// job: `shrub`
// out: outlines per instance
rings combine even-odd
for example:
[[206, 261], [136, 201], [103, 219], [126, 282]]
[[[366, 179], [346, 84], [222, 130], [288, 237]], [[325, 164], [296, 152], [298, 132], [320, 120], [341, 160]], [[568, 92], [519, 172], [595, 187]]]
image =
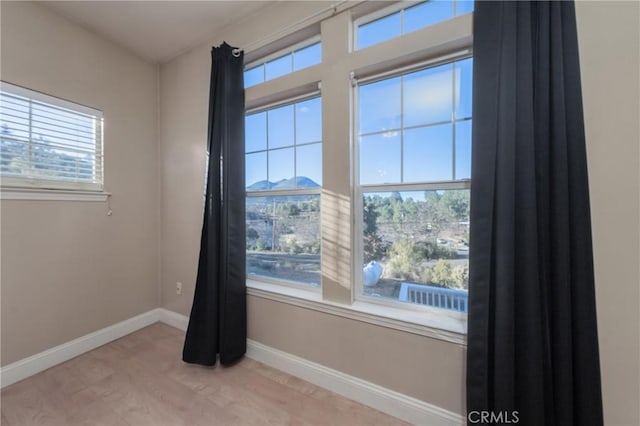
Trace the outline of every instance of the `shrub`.
[[453, 279], [451, 275], [451, 264], [445, 260], [441, 259], [433, 266], [431, 270], [432, 278], [432, 283], [442, 286], [451, 288], [454, 283]]
[[388, 261], [385, 266], [385, 275], [390, 278], [394, 278], [406, 280], [416, 281], [420, 279], [422, 256], [421, 258], [419, 250], [416, 250], [416, 243], [410, 240], [399, 240], [394, 242], [389, 251]]
[[436, 254], [433, 258], [444, 259], [455, 259], [457, 256], [457, 251], [448, 247], [444, 246], [437, 246], [436, 250]]
[[423, 259], [428, 260], [435, 258], [438, 254], [438, 245], [431, 241], [420, 241], [415, 244], [415, 249]]
[[451, 275], [453, 283], [452, 288], [464, 289], [468, 289], [469, 271], [468, 265], [461, 265], [453, 268]]
[[426, 267], [420, 271], [419, 278], [419, 282], [422, 283], [429, 284], [433, 282], [432, 279], [432, 268]]
[[314, 241], [309, 247], [309, 251], [307, 251], [311, 254], [319, 254], [320, 252], [320, 244], [318, 241]]

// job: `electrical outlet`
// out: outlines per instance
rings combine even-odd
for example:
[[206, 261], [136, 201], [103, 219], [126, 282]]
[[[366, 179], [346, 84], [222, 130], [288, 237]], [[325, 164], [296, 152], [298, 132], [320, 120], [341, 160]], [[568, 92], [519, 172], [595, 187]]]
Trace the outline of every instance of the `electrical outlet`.
[[177, 282], [176, 285], [176, 293], [177, 295], [181, 295], [182, 293], [182, 284], [181, 282]]

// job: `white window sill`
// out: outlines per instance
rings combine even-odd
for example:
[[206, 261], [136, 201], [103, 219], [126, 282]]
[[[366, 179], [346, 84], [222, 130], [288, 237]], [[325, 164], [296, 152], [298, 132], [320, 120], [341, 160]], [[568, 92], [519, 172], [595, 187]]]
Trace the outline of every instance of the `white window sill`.
[[99, 191], [75, 190], [38, 189], [10, 187], [0, 187], [0, 200], [25, 200], [48, 201], [73, 201], [96, 202], [105, 202], [111, 194], [107, 192]]
[[405, 309], [363, 301], [357, 301], [350, 305], [341, 304], [323, 300], [321, 294], [316, 291], [268, 283], [247, 279], [247, 293], [253, 296], [276, 301], [325, 313], [424, 336], [459, 344], [466, 345], [466, 315], [434, 308], [416, 310], [409, 307]]

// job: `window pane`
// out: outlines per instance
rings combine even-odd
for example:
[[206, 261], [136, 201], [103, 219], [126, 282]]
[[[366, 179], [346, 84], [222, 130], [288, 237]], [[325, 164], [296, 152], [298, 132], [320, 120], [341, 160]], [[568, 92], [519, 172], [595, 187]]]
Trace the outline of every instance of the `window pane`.
[[322, 140], [322, 123], [321, 98], [315, 98], [302, 102], [296, 104], [296, 144], [300, 144], [312, 142], [318, 142]]
[[362, 134], [386, 130], [399, 128], [401, 124], [401, 95], [400, 76], [361, 86], [359, 90], [359, 134]]
[[394, 14], [371, 22], [358, 27], [358, 50], [398, 36], [401, 34], [400, 13], [398, 12]]
[[287, 55], [280, 57], [268, 62], [265, 64], [266, 70], [266, 80], [270, 80], [278, 77], [292, 72], [292, 55], [288, 53]]
[[244, 72], [244, 87], [247, 88], [263, 82], [264, 82], [264, 64], [256, 67], [249, 69]]
[[405, 127], [448, 121], [452, 120], [452, 102], [453, 98], [452, 77], [452, 64], [444, 65], [409, 74], [403, 77], [403, 118]]
[[293, 70], [295, 71], [317, 64], [321, 63], [321, 43], [316, 43], [312, 45], [301, 49], [294, 52], [294, 65]]
[[474, 9], [474, 2], [472, 1], [458, 1], [460, 0], [456, 1], [456, 14], [457, 16], [472, 12]]
[[315, 144], [300, 146], [296, 148], [296, 168], [297, 180], [296, 178], [297, 187], [317, 187], [322, 185], [322, 145], [319, 143]]
[[453, 17], [454, 13], [454, 4], [452, 0], [433, 0], [406, 9], [404, 13], [404, 33], [406, 33], [444, 21]]
[[365, 295], [465, 312], [467, 312], [469, 207], [469, 190], [442, 190], [431, 191], [367, 193], [363, 194], [363, 286]]
[[361, 137], [359, 149], [360, 157], [360, 184], [399, 183], [401, 178], [400, 174], [401, 154], [400, 136], [399, 132], [395, 131], [389, 133], [366, 136]]
[[294, 114], [293, 105], [289, 105], [274, 109], [268, 111], [268, 145], [269, 149], [286, 146], [290, 146], [294, 144]]
[[405, 130], [404, 135], [404, 150], [403, 154], [404, 176], [404, 182], [422, 182], [452, 180], [453, 176], [452, 139], [452, 124], [441, 125]]
[[268, 189], [267, 174], [267, 152], [259, 152], [261, 153], [247, 154], [245, 157], [245, 174], [246, 178], [245, 182], [247, 190], [252, 191]]
[[455, 149], [456, 159], [456, 166], [455, 179], [471, 179], [471, 149], [472, 145], [471, 143], [472, 139], [471, 135], [472, 123], [471, 119], [466, 121], [458, 122], [455, 124], [456, 128], [456, 145]]
[[267, 129], [266, 112], [259, 113], [248, 115], [245, 119], [245, 152], [249, 152], [263, 150], [267, 150]]
[[472, 57], [464, 60], [456, 62], [455, 67], [456, 84], [455, 88], [456, 110], [456, 119], [469, 118], [472, 116], [472, 78], [473, 66]]
[[268, 152], [270, 189], [291, 189], [295, 187], [294, 170], [294, 149], [291, 148], [273, 150]]
[[294, 196], [262, 197], [246, 197], [246, 219], [247, 275], [252, 276], [261, 276], [279, 280], [291, 281], [313, 286], [320, 286], [320, 229], [319, 225], [320, 207], [320, 195], [296, 195]]

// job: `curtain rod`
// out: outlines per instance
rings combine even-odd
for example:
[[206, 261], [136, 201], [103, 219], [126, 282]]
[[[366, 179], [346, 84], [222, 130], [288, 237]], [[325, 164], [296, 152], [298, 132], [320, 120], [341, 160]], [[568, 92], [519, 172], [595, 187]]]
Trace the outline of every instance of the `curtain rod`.
[[[270, 42], [274, 41], [287, 35], [303, 24], [308, 23], [314, 23], [319, 22], [338, 13], [348, 9], [357, 5], [360, 2], [356, 2], [351, 6], [338, 11], [339, 7], [348, 2], [348, 0], [342, 0], [332, 4], [331, 6], [325, 8], [284, 27], [277, 31], [248, 44], [242, 48], [245, 52], [249, 52], [254, 49], [262, 47]], [[320, 17], [326, 14], [331, 12], [327, 17]]]

